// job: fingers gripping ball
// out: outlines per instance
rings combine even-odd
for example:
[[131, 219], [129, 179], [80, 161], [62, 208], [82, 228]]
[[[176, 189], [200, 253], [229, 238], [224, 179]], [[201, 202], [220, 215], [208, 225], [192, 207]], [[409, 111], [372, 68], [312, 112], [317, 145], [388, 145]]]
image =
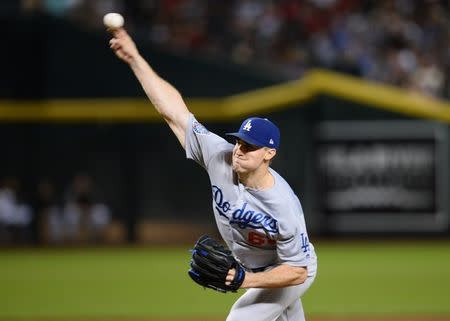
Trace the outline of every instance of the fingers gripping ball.
[[103, 21], [104, 24], [107, 28], [112, 29], [116, 29], [121, 28], [124, 24], [124, 19], [122, 15], [118, 13], [109, 13], [105, 15], [104, 14]]
[[[192, 258], [190, 264], [191, 269], [187, 272], [194, 282], [204, 287], [210, 288], [223, 293], [230, 292], [235, 292], [239, 289], [243, 282], [245, 277], [245, 271], [241, 264], [239, 264], [233, 256], [230, 251], [209, 236], [203, 235], [196, 243], [192, 251]], [[229, 270], [234, 268], [236, 271], [235, 276], [230, 285], [226, 285], [226, 278]]]

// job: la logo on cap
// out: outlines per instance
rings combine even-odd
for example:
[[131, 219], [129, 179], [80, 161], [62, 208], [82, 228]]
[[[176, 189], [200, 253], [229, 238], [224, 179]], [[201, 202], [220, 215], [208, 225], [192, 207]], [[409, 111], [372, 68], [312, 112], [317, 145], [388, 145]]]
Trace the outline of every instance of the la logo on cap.
[[252, 129], [251, 120], [249, 120], [245, 125], [243, 128], [243, 130], [250, 131], [251, 127]]
[[266, 147], [278, 149], [280, 141], [280, 133], [278, 127], [268, 119], [256, 117], [252, 117], [244, 120], [239, 128], [239, 131], [234, 133], [228, 133], [225, 135], [233, 136], [242, 140], [251, 145], [259, 147]]

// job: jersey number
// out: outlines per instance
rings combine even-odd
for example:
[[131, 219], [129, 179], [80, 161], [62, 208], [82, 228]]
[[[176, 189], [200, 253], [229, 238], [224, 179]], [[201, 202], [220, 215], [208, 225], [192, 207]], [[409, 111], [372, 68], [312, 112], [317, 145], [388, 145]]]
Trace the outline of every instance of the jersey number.
[[248, 237], [248, 242], [253, 245], [257, 246], [261, 246], [266, 244], [271, 245], [275, 245], [276, 243], [276, 241], [271, 239], [266, 236], [265, 235], [254, 232], [249, 232]]

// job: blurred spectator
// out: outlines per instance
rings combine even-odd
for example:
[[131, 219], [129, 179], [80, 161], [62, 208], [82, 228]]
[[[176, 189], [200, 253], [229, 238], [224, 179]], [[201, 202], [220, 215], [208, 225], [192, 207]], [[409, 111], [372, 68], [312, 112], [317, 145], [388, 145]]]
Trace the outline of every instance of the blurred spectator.
[[63, 210], [63, 221], [66, 241], [71, 242], [100, 242], [104, 240], [104, 235], [111, 220], [111, 216], [109, 208], [96, 200], [92, 178], [86, 174], [77, 174], [72, 181]]
[[[449, 83], [450, 53], [448, 20], [450, 22], [449, 2], [442, 0], [412, 1], [404, 0], [303, 0], [244, 0], [222, 1], [192, 0], [144, 0], [134, 1], [104, 0], [86, 0], [42, 1], [47, 12], [58, 15], [65, 10], [65, 16], [72, 20], [83, 20], [84, 24], [96, 29], [102, 28], [101, 18], [106, 12], [117, 11], [125, 14], [127, 29], [159, 46], [178, 53], [214, 55], [219, 59], [228, 59], [239, 64], [257, 65], [271, 72], [277, 72], [287, 80], [300, 77], [307, 68], [324, 67], [411, 89], [432, 96], [449, 97]], [[27, 0], [31, 3], [39, 0]]]
[[23, 244], [31, 241], [31, 223], [33, 215], [32, 209], [29, 205], [22, 202], [18, 196], [19, 189], [20, 185], [18, 179], [14, 177], [8, 177], [0, 180], [0, 243], [13, 244]]
[[42, 11], [46, 12], [52, 15], [62, 17], [71, 12], [82, 0], [21, 0], [21, 7], [25, 12]]
[[111, 244], [124, 242], [126, 238], [126, 228], [120, 221], [112, 220], [110, 209], [104, 204], [98, 201], [94, 189], [94, 185], [91, 177], [85, 174], [77, 174], [71, 183], [63, 206], [58, 205], [58, 198], [53, 183], [47, 178], [41, 179], [38, 183], [32, 203], [32, 207], [23, 201], [20, 196], [20, 187], [19, 180], [15, 177], [7, 177], [0, 179], [0, 245], [12, 245], [38, 243], [43, 245], [54, 244], [102, 243]]
[[55, 244], [64, 242], [65, 238], [65, 229], [64, 222], [61, 210], [57, 203], [57, 198], [54, 186], [49, 179], [42, 179], [38, 184], [36, 194], [36, 198], [34, 204], [35, 219], [34, 222], [38, 242], [42, 244]]

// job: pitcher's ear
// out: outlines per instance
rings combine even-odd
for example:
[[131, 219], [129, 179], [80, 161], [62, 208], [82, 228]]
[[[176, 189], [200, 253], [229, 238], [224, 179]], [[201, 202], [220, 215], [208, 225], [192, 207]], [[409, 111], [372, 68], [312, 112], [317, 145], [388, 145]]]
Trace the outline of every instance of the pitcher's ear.
[[266, 151], [264, 158], [266, 160], [272, 160], [275, 156], [277, 151], [275, 150], [277, 149], [272, 148], [268, 148]]

